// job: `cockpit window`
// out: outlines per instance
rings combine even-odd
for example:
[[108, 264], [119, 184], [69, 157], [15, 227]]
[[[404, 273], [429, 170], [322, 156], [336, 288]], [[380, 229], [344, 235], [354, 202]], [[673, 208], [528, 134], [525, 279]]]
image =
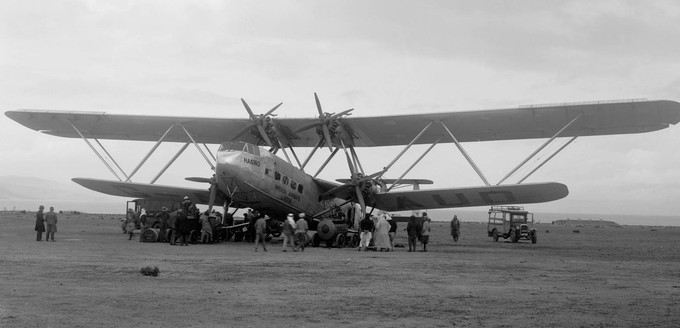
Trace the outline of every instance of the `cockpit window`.
[[226, 142], [222, 143], [219, 149], [219, 151], [243, 151], [245, 147], [246, 143], [245, 142], [237, 141], [229, 141], [231, 142]]
[[260, 156], [260, 151], [258, 146], [251, 144], [239, 141], [231, 141], [229, 142], [225, 142], [220, 145], [219, 151], [242, 151], [256, 156]]

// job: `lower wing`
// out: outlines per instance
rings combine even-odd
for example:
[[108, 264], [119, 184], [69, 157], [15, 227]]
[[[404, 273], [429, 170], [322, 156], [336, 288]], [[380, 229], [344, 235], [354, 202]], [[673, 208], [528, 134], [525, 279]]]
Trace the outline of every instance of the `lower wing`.
[[[110, 180], [83, 178], [74, 178], [71, 180], [84, 187], [102, 193], [116, 196], [162, 200], [175, 200], [180, 203], [184, 196], [189, 196], [192, 201], [197, 204], [208, 204], [211, 192], [207, 189], [199, 189], [183, 187], [177, 187], [161, 185], [118, 181], [114, 180]], [[217, 194], [215, 204], [223, 204], [227, 200]]]
[[387, 211], [396, 211], [443, 208], [482, 206], [536, 203], [547, 202], [563, 198], [568, 195], [568, 189], [565, 184], [551, 182], [549, 183], [538, 183], [511, 185], [489, 186], [448, 189], [421, 190], [379, 193], [374, 195], [375, 207]]

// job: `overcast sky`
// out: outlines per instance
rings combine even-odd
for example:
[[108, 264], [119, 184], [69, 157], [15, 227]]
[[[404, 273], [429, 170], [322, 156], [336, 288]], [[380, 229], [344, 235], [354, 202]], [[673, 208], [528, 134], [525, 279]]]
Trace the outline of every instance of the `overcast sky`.
[[[256, 112], [264, 112], [282, 101], [279, 116], [310, 117], [317, 116], [312, 93], [317, 92], [326, 111], [335, 112], [355, 107], [354, 116], [365, 116], [515, 107], [519, 105], [637, 98], [680, 100], [680, 4], [676, 1], [109, 1], [0, 1], [0, 109], [100, 110], [115, 113], [246, 118], [239, 98], [245, 98]], [[555, 181], [569, 185], [570, 195], [565, 199], [531, 207], [536, 210], [554, 212], [617, 213], [676, 215], [680, 212], [680, 126], [648, 134], [580, 138], [526, 182]], [[67, 183], [71, 177], [114, 178], [82, 140], [46, 136], [23, 127], [2, 115], [0, 122], [0, 175], [34, 176]], [[483, 184], [452, 144], [440, 145], [408, 177], [436, 180], [435, 188], [474, 186]], [[492, 183], [498, 180], [543, 142], [534, 140], [464, 144]], [[210, 170], [196, 151], [191, 149], [158, 183], [187, 185], [184, 176], [210, 176]], [[103, 142], [129, 173], [152, 144]], [[375, 171], [387, 164], [401, 148], [359, 151], [366, 171]], [[136, 181], [149, 181], [180, 145], [164, 144]], [[349, 177], [344, 158], [340, 157], [321, 177], [328, 179]], [[397, 177], [410, 163], [406, 162], [390, 171], [389, 177]], [[418, 148], [409, 158], [416, 158], [424, 148]]]

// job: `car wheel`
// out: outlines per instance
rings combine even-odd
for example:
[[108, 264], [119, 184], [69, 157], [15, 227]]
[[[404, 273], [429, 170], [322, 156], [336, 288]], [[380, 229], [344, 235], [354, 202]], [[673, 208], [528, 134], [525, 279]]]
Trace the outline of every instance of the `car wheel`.
[[514, 229], [513, 228], [510, 232], [510, 233], [509, 237], [512, 243], [516, 243], [518, 240], [516, 233]]
[[497, 230], [494, 229], [492, 233], [494, 243], [495, 242], [497, 242], [499, 237], [498, 238], [498, 234]]
[[339, 248], [343, 248], [345, 245], [345, 235], [341, 234], [339, 234], [336, 238], [336, 246]]
[[537, 242], [537, 237], [534, 233], [534, 235], [532, 235], [531, 240], [532, 244], [536, 244]]

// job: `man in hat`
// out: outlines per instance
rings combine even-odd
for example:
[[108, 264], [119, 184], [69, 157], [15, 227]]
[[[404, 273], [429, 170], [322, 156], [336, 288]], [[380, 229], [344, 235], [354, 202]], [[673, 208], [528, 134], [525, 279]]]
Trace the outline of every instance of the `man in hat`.
[[55, 242], [54, 237], [54, 233], [57, 232], [57, 215], [54, 211], [54, 207], [50, 207], [50, 211], [49, 212], [45, 214], [44, 219], [45, 217], [45, 223], [47, 224], [46, 235], [46, 241], [50, 240], [50, 236], [51, 237], [51, 241]]
[[287, 247], [289, 243], [293, 251], [297, 251], [295, 247], [294, 238], [294, 232], [296, 228], [296, 224], [294, 220], [294, 213], [289, 213], [283, 223], [283, 228], [282, 232], [283, 240], [283, 247], [282, 251], [287, 253]]
[[397, 227], [397, 223], [392, 219], [391, 215], [388, 214], [386, 215], [387, 219], [388, 224], [389, 222], [390, 227], [389, 232], [390, 246], [392, 251], [394, 251], [394, 240], [396, 236]]
[[296, 222], [295, 235], [295, 241], [297, 245], [295, 248], [300, 247], [302, 252], [304, 252], [305, 246], [307, 239], [308, 223], [305, 217], [306, 217], [305, 213], [300, 213], [299, 218]]
[[423, 216], [423, 220], [421, 236], [421, 242], [423, 246], [423, 252], [427, 252], [427, 244], [429, 243], [430, 227], [431, 219], [424, 212]]
[[373, 231], [375, 226], [372, 219], [370, 214], [366, 214], [364, 218], [360, 221], [359, 225], [360, 235], [360, 240], [359, 251], [363, 250], [367, 251], [371, 240]]
[[36, 239], [37, 241], [41, 241], [43, 232], [45, 232], [44, 217], [43, 211], [45, 206], [41, 205], [39, 207], [38, 213], [37, 211], [36, 216], [35, 231], [37, 232]]

